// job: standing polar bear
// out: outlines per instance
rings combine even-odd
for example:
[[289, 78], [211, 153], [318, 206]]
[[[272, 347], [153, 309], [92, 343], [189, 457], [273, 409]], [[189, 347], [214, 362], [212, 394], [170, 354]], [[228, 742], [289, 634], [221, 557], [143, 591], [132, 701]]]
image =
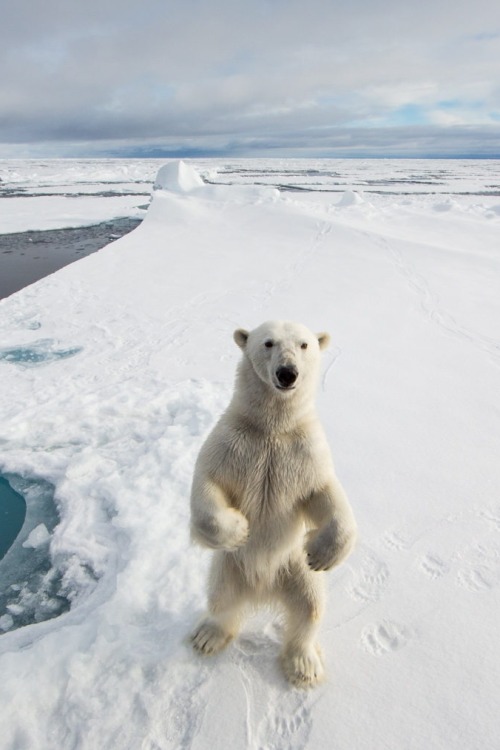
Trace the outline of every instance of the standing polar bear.
[[316, 335], [301, 324], [271, 320], [250, 332], [239, 328], [233, 337], [243, 352], [231, 402], [202, 447], [195, 467], [191, 499], [191, 530], [193, 540], [214, 550], [209, 580], [208, 613], [191, 635], [191, 642], [196, 651], [208, 655], [220, 651], [236, 636], [247, 608], [261, 603], [280, 604], [287, 616], [282, 662], [284, 673], [292, 684], [302, 687], [312, 686], [321, 680], [324, 673], [321, 652], [315, 638], [324, 607], [322, 572], [340, 564], [352, 550], [356, 534], [356, 524], [346, 496], [335, 474], [327, 443], [315, 411], [314, 398], [320, 362], [320, 351], [329, 344], [329, 335], [324, 333]]

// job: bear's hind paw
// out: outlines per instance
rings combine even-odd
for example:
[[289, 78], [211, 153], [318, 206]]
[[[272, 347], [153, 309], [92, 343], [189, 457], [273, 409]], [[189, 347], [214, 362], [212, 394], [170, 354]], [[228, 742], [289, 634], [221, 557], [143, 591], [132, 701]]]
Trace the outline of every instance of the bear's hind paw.
[[319, 646], [315, 645], [305, 650], [286, 650], [281, 657], [282, 668], [287, 679], [294, 686], [300, 688], [309, 688], [315, 686], [324, 680], [324, 670], [323, 663]]
[[203, 620], [193, 632], [190, 637], [190, 641], [195, 651], [206, 656], [214, 655], [226, 647], [233, 637], [233, 636], [225, 631], [215, 622], [211, 620]]

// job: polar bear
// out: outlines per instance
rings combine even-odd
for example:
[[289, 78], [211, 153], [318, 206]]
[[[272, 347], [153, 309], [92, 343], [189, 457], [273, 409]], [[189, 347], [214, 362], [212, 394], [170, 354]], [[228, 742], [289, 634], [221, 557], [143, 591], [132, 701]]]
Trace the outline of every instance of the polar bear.
[[321, 352], [329, 344], [329, 334], [314, 334], [302, 324], [271, 320], [249, 332], [239, 328], [233, 338], [244, 353], [238, 368], [233, 399], [201, 448], [194, 471], [191, 496], [191, 533], [193, 541], [214, 550], [208, 585], [208, 613], [190, 636], [195, 650], [204, 655], [216, 654], [236, 636], [247, 608], [264, 603], [281, 606], [287, 615], [281, 663], [286, 677], [294, 686], [307, 687], [319, 683], [324, 674], [321, 652], [315, 638], [324, 608], [323, 571], [340, 564], [353, 549], [356, 533], [356, 525], [348, 500], [334, 472], [329, 449], [315, 410], [314, 399]]

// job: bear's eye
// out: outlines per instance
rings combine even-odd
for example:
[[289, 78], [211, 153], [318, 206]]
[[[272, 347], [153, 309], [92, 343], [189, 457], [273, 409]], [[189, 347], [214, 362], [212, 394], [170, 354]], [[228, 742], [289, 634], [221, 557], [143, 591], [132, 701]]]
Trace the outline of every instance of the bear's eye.
[[308, 344], [305, 342], [303, 342], [301, 345], [301, 349], [305, 350], [306, 348], [307, 350]]
[[267, 340], [264, 345], [265, 345], [266, 348], [272, 348], [273, 346], [273, 341], [271, 340]]

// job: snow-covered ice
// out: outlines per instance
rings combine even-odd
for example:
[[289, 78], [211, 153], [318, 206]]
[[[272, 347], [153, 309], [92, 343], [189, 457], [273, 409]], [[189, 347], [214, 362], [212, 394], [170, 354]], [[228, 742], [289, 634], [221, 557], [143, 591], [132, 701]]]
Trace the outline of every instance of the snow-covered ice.
[[[178, 748], [338, 748], [342, 750], [484, 750], [498, 747], [500, 660], [497, 634], [500, 611], [499, 389], [500, 345], [500, 199], [494, 190], [496, 164], [439, 163], [445, 172], [440, 189], [418, 190], [412, 177], [438, 169], [433, 162], [386, 164], [389, 189], [374, 192], [359, 185], [361, 164], [352, 164], [330, 193], [327, 175], [316, 175], [314, 191], [307, 189], [314, 166], [283, 163], [252, 178], [260, 164], [244, 167], [203, 162], [197, 172], [179, 163], [164, 172], [143, 223], [129, 235], [1, 302], [0, 470], [54, 487], [58, 523], [34, 517], [23, 554], [50, 555], [51, 584], [67, 605], [60, 615], [17, 628], [29, 600], [20, 596], [0, 619], [1, 748], [113, 748], [151, 750]], [[331, 333], [333, 344], [325, 356], [318, 403], [337, 467], [360, 526], [357, 552], [339, 569], [327, 574], [328, 610], [321, 630], [329, 681], [311, 693], [289, 689], [279, 671], [280, 618], [266, 611], [249, 621], [241, 637], [214, 661], [197, 658], [183, 640], [202, 610], [209, 553], [189, 545], [188, 500], [193, 461], [206, 434], [229, 399], [239, 353], [231, 338], [234, 327], [253, 327], [270, 318], [292, 319]], [[383, 179], [383, 162], [364, 166], [365, 187]]]
[[44, 523], [41, 523], [32, 530], [22, 545], [24, 547], [31, 548], [35, 549], [48, 542], [50, 538], [50, 535]]
[[500, 180], [498, 160], [450, 160], [298, 159], [234, 159], [220, 162], [209, 159], [197, 160], [195, 171], [183, 162], [171, 161], [166, 164], [157, 159], [104, 159], [0, 160], [0, 234], [27, 231], [86, 226], [122, 217], [143, 218], [155, 183], [159, 184], [171, 169], [182, 171], [170, 181], [170, 188], [181, 192], [201, 185], [202, 181], [222, 185], [270, 186], [286, 191], [309, 191], [337, 193], [342, 202], [363, 200], [363, 193], [371, 195], [443, 196], [442, 200], [435, 203], [435, 210], [447, 210], [454, 203], [449, 197], [476, 196], [483, 207], [493, 200], [493, 210], [499, 210]]
[[142, 219], [149, 203], [152, 183], [158, 167], [157, 160], [148, 160], [125, 162], [118, 160], [106, 161], [76, 160], [0, 160], [0, 234], [34, 230], [43, 230], [87, 226], [122, 217], [132, 217]]

